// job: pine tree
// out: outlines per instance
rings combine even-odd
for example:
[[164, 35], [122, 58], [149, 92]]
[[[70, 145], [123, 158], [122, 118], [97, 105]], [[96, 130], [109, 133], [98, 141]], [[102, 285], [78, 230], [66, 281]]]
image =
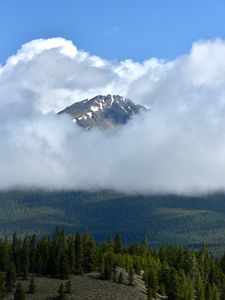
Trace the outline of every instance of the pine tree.
[[7, 266], [9, 265], [10, 261], [10, 246], [9, 242], [7, 238], [4, 238], [4, 239], [1, 244], [0, 247], [0, 254], [1, 252], [0, 259], [0, 270], [4, 271], [3, 272], [7, 271]]
[[213, 295], [212, 286], [209, 284], [207, 284], [206, 287], [205, 295], [208, 297], [205, 299], [209, 300], [213, 300]]
[[112, 278], [113, 264], [112, 254], [111, 253], [107, 255], [104, 260], [104, 279], [109, 280], [113, 279]]
[[119, 284], [123, 284], [124, 283], [124, 279], [123, 272], [120, 272], [119, 276], [118, 281]]
[[93, 271], [95, 270], [96, 256], [95, 250], [96, 246], [95, 242], [89, 237], [89, 238], [85, 245], [84, 250], [84, 259], [83, 263], [84, 267], [84, 271], [88, 273]]
[[142, 242], [141, 245], [141, 255], [146, 255], [148, 250], [148, 245], [149, 243], [147, 237], [145, 237]]
[[128, 279], [129, 283], [130, 286], [134, 286], [134, 271], [132, 267], [129, 269]]
[[32, 273], [37, 272], [37, 264], [36, 260], [37, 256], [37, 238], [35, 234], [34, 233], [31, 237], [30, 241], [29, 250], [29, 256], [30, 270]]
[[123, 248], [123, 246], [121, 238], [118, 232], [115, 236], [113, 245], [114, 253], [117, 254], [122, 252]]
[[13, 262], [16, 269], [16, 273], [19, 277], [21, 270], [21, 241], [18, 237], [16, 233], [14, 233], [13, 236], [12, 248], [12, 252]]
[[35, 294], [36, 287], [35, 282], [33, 276], [30, 281], [29, 288], [29, 293], [31, 294]]
[[4, 300], [6, 295], [6, 289], [4, 283], [4, 277], [2, 273], [0, 273], [0, 300]]
[[204, 284], [200, 273], [198, 270], [196, 277], [195, 285], [195, 289], [196, 299], [201, 300], [205, 300], [205, 289]]
[[60, 266], [60, 271], [61, 279], [68, 279], [69, 272], [69, 268], [67, 256], [64, 253], [61, 257]]
[[70, 280], [66, 282], [65, 292], [68, 294], [71, 294], [72, 292], [72, 288], [71, 281]]
[[70, 274], [74, 274], [75, 270], [75, 250], [74, 237], [69, 237], [68, 242], [68, 256], [69, 270]]
[[14, 285], [15, 287], [16, 277], [16, 270], [14, 264], [11, 263], [9, 266], [9, 267], [6, 274], [6, 283], [5, 283], [7, 291], [9, 292], [13, 291]]
[[212, 299], [215, 300], [219, 300], [220, 298], [218, 287], [214, 284], [216, 283], [213, 283], [212, 288]]
[[66, 300], [65, 290], [64, 285], [62, 282], [59, 287], [58, 293], [57, 300]]
[[146, 282], [147, 292], [148, 300], [154, 299], [156, 296], [156, 295], [158, 288], [158, 280], [156, 271], [154, 269], [150, 269], [148, 270], [147, 271], [146, 278]]
[[30, 267], [29, 252], [29, 242], [28, 237], [27, 235], [24, 239], [23, 243], [22, 252], [22, 265], [23, 275], [23, 279], [26, 280], [28, 279], [29, 267]]
[[75, 274], [82, 274], [83, 272], [83, 247], [81, 237], [82, 236], [78, 233], [76, 233], [75, 240]]
[[26, 300], [26, 296], [21, 284], [22, 283], [18, 283], [16, 289], [14, 296], [14, 300]]
[[112, 278], [113, 282], [117, 282], [117, 264], [113, 264], [112, 273]]

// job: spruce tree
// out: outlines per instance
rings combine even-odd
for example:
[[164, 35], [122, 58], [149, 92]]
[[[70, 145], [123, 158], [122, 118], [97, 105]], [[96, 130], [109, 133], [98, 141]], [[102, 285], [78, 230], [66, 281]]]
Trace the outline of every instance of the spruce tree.
[[118, 281], [119, 284], [123, 284], [124, 283], [124, 279], [123, 272], [120, 272], [119, 276]]
[[107, 255], [104, 260], [104, 279], [109, 280], [113, 279], [112, 278], [113, 264], [112, 254], [111, 253]]
[[112, 278], [113, 282], [117, 282], [117, 264], [113, 264], [112, 273]]
[[130, 286], [134, 286], [134, 271], [132, 267], [129, 269], [128, 280]]
[[35, 294], [35, 292], [36, 288], [35, 283], [33, 276], [30, 281], [29, 288], [29, 293], [31, 294]]
[[146, 282], [147, 294], [148, 300], [150, 300], [155, 299], [158, 288], [158, 280], [156, 271], [154, 269], [150, 269], [147, 271], [146, 278]]
[[145, 237], [142, 242], [141, 245], [141, 255], [146, 255], [148, 250], [148, 241], [147, 237]]
[[219, 300], [220, 298], [220, 296], [218, 288], [215, 284], [216, 283], [213, 283], [212, 288], [212, 299], [215, 300]]
[[58, 292], [57, 300], [66, 300], [65, 290], [64, 285], [62, 282], [59, 287]]
[[22, 287], [21, 283], [18, 283], [16, 289], [14, 296], [14, 300], [26, 300], [26, 296], [23, 288]]
[[95, 242], [89, 237], [89, 238], [85, 245], [84, 252], [84, 259], [83, 263], [84, 267], [84, 271], [88, 273], [91, 272], [95, 270], [96, 258], [96, 254], [95, 250], [96, 246]]
[[115, 236], [113, 245], [114, 253], [117, 254], [122, 252], [123, 248], [123, 246], [121, 238], [119, 233], [118, 232]]
[[74, 237], [69, 237], [68, 242], [68, 258], [69, 270], [70, 274], [74, 274], [75, 270], [75, 248]]
[[21, 270], [21, 241], [18, 237], [16, 233], [14, 233], [13, 236], [13, 240], [11, 248], [12, 248], [12, 252], [13, 262], [15, 266], [16, 270], [16, 273], [19, 277]]
[[10, 292], [12, 292], [15, 285], [16, 279], [16, 269], [13, 263], [11, 263], [8, 268], [6, 275], [6, 283], [5, 283], [7, 291]]
[[4, 300], [6, 295], [6, 289], [4, 283], [4, 277], [2, 273], [0, 273], [0, 300]]
[[37, 238], [35, 234], [34, 233], [31, 237], [30, 241], [29, 250], [29, 257], [30, 269], [32, 273], [37, 272], [37, 264], [36, 260], [37, 256]]
[[81, 238], [81, 235], [78, 233], [76, 233], [75, 240], [75, 274], [82, 274], [83, 272], [83, 246]]
[[72, 292], [72, 285], [70, 280], [66, 282], [65, 291], [67, 294], [71, 294]]
[[196, 298], [199, 300], [205, 300], [205, 288], [204, 283], [201, 276], [200, 272], [198, 270], [196, 277], [195, 286], [195, 290]]
[[61, 279], [68, 279], [69, 271], [68, 259], [66, 255], [67, 254], [63, 254], [61, 257], [60, 266], [60, 271]]

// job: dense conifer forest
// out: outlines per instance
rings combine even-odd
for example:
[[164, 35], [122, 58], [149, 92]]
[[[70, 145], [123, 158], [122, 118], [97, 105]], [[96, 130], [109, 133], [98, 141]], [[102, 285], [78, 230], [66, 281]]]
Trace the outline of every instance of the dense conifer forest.
[[[204, 300], [216, 300], [225, 299], [225, 255], [220, 259], [215, 259], [204, 244], [199, 250], [191, 250], [175, 245], [164, 246], [157, 250], [153, 249], [145, 237], [140, 243], [125, 246], [119, 234], [115, 235], [114, 239], [109, 239], [99, 244], [87, 233], [65, 236], [63, 230], [57, 228], [53, 236], [44, 236], [39, 238], [34, 234], [21, 237], [15, 233], [11, 239], [5, 238], [0, 238], [0, 299], [4, 299], [8, 292], [14, 293], [14, 299], [26, 299], [28, 293], [35, 294], [35, 281], [32, 275], [63, 279], [59, 287], [57, 299], [67, 299], [67, 294], [71, 293], [71, 283], [69, 279], [71, 275], [81, 275], [86, 273], [97, 272], [100, 280], [107, 280], [121, 285], [125, 284], [134, 287], [136, 283], [134, 278], [137, 274], [142, 277], [145, 283], [147, 299], [156, 299], [160, 295], [172, 300], [189, 300], [193, 299]], [[20, 282], [16, 284], [18, 279], [23, 280], [29, 280], [29, 291], [25, 292]], [[125, 272], [129, 275], [125, 281]]]
[[82, 232], [86, 231], [90, 232], [97, 242], [101, 242], [110, 236], [114, 236], [116, 232], [120, 232], [121, 236], [126, 244], [138, 242], [141, 236], [147, 236], [151, 242], [151, 246], [156, 248], [169, 243], [175, 243], [191, 248], [199, 249], [204, 241], [207, 244], [210, 251], [217, 255], [222, 255], [225, 247], [225, 198], [224, 194], [216, 194], [187, 197], [183, 196], [169, 195], [154, 195], [150, 196], [136, 195], [129, 195], [114, 193], [106, 191], [96, 193], [86, 192], [48, 192], [40, 190], [12, 190], [10, 191], [0, 192], [0, 234], [11, 236], [16, 230], [19, 234], [34, 233], [41, 235], [48, 234], [53, 232], [56, 226], [63, 228], [67, 234], [71, 234], [77, 231]]

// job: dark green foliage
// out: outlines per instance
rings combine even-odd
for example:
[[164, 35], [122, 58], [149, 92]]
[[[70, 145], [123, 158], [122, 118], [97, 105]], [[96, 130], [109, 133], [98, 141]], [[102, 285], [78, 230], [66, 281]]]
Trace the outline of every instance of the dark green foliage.
[[22, 287], [21, 283], [18, 283], [16, 287], [16, 290], [14, 296], [14, 300], [26, 300], [26, 297], [24, 289]]
[[96, 244], [91, 238], [88, 234], [84, 234], [82, 239], [83, 247], [83, 271], [86, 272], [91, 272], [95, 269], [96, 259]]
[[[157, 293], [167, 296], [171, 300], [221, 300], [225, 299], [225, 272], [224, 267], [225, 255], [220, 259], [215, 259], [209, 252], [207, 247], [203, 244], [200, 250], [189, 250], [183, 247], [176, 245], [165, 246], [157, 250], [148, 247], [148, 243], [146, 239], [139, 243], [127, 246], [124, 246], [121, 239], [118, 234], [113, 241], [109, 240], [101, 244], [97, 244], [88, 233], [77, 233], [68, 237], [64, 234], [63, 230], [57, 228], [52, 238], [47, 236], [39, 237], [26, 235], [23, 239], [14, 234], [13, 239], [0, 239], [0, 249], [4, 249], [0, 254], [0, 274], [6, 274], [5, 277], [0, 276], [0, 300], [5, 296], [5, 288], [10, 292], [14, 290], [17, 275], [20, 274], [19, 279], [26, 278], [30, 273], [31, 277], [29, 288], [29, 293], [35, 293], [35, 284], [33, 280], [34, 273], [38, 273], [43, 276], [51, 276], [63, 279], [68, 279], [70, 275], [75, 274], [80, 275], [84, 272], [101, 271], [101, 278], [122, 284], [124, 282], [133, 287], [136, 274], [144, 274], [143, 278], [146, 284], [146, 292], [149, 299], [155, 299]], [[65, 285], [61, 285], [59, 291], [59, 299], [65, 299], [65, 294], [71, 292], [71, 284], [68, 280]], [[21, 286], [17, 286], [17, 296], [21, 293]]]
[[57, 300], [66, 300], [65, 288], [63, 283], [61, 283], [59, 287], [58, 293]]
[[6, 295], [6, 289], [4, 283], [4, 277], [2, 273], [0, 273], [0, 300], [4, 300]]
[[36, 287], [35, 282], [33, 276], [30, 280], [29, 289], [29, 293], [31, 294], [35, 294]]
[[152, 268], [151, 268], [146, 271], [145, 283], [146, 282], [147, 295], [149, 300], [155, 299], [157, 291], [158, 291], [158, 278], [156, 270]]
[[77, 232], [75, 238], [75, 274], [82, 274], [83, 272], [83, 254], [84, 256], [83, 249], [83, 245], [80, 233]]
[[6, 276], [6, 283], [5, 283], [7, 291], [11, 292], [11, 290], [12, 292], [15, 285], [16, 279], [16, 269], [14, 263], [10, 263], [10, 264], [7, 271]]
[[66, 282], [65, 289], [65, 293], [70, 294], [72, 293], [72, 288], [71, 281], [70, 280]]
[[124, 283], [124, 279], [123, 272], [120, 272], [119, 276], [118, 281], [119, 284], [123, 284]]
[[112, 253], [108, 254], [105, 258], [104, 263], [104, 273], [103, 275], [104, 279], [109, 280], [111, 280], [113, 275], [113, 260]]
[[[218, 194], [193, 197], [170, 195], [165, 196], [159, 195], [146, 196], [140, 195], [136, 195], [130, 196], [121, 194], [106, 192], [93, 193], [83, 192], [47, 192], [39, 190], [33, 191], [16, 191], [0, 192], [0, 221], [1, 225], [0, 232], [3, 235], [12, 235], [15, 228], [19, 234], [23, 234], [36, 232], [39, 237], [54, 231], [57, 224], [63, 224], [67, 233], [72, 234], [82, 228], [86, 228], [99, 243], [118, 232], [125, 238], [125, 244], [133, 243], [137, 243], [145, 236], [149, 237], [151, 247], [159, 247], [166, 244], [174, 243], [200, 249], [202, 241], [206, 241], [210, 250], [222, 254], [225, 244], [225, 198], [224, 194]], [[16, 268], [18, 264], [14, 261]]]
[[118, 232], [115, 236], [113, 245], [113, 249], [115, 254], [121, 253], [123, 249], [123, 246], [121, 238]]
[[130, 267], [129, 271], [129, 275], [128, 278], [129, 284], [130, 286], [134, 286], [134, 272], [133, 267]]
[[117, 269], [117, 265], [118, 264], [114, 263], [112, 269], [112, 278], [113, 282], [117, 282], [117, 276], [118, 278]]
[[28, 279], [28, 275], [30, 266], [29, 249], [30, 242], [29, 241], [28, 237], [27, 235], [23, 241], [22, 252], [22, 265], [23, 279]]

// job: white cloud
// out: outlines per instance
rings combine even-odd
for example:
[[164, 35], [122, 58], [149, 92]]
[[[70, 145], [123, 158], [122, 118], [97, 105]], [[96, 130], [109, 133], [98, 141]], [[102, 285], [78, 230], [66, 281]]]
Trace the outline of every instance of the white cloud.
[[[111, 189], [128, 192], [151, 193], [188, 193], [213, 191], [225, 188], [225, 66], [224, 60], [225, 50], [225, 42], [219, 39], [211, 41], [201, 41], [194, 44], [190, 53], [169, 62], [151, 58], [141, 63], [126, 60], [118, 63], [111, 62], [78, 49], [69, 41], [59, 38], [45, 40], [41, 39], [26, 44], [0, 68], [0, 134], [1, 138], [0, 157], [0, 188], [10, 188], [15, 186], [75, 189]], [[143, 116], [134, 119], [118, 133], [110, 135], [94, 130], [86, 132], [72, 123], [69, 117], [56, 115], [55, 113], [73, 102], [100, 94], [119, 94], [129, 97], [135, 101], [152, 107], [152, 111]]]

